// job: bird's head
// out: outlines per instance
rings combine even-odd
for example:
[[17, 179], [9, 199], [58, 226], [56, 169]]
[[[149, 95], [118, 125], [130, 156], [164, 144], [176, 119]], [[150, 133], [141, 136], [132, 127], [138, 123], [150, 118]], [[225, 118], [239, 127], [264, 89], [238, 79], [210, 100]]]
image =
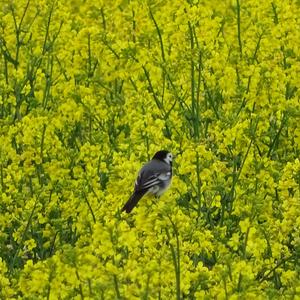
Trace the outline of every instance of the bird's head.
[[156, 152], [152, 159], [156, 159], [166, 162], [168, 164], [172, 164], [173, 157], [172, 153], [166, 150], [161, 150], [157, 152]]

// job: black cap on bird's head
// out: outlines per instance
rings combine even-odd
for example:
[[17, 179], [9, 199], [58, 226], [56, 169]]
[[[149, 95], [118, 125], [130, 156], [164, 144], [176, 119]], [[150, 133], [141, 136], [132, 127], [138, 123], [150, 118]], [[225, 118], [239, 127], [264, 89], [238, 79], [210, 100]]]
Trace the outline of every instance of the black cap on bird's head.
[[172, 159], [173, 157], [172, 153], [166, 150], [161, 150], [157, 152], [156, 152], [152, 159], [156, 159], [162, 161], [169, 162], [167, 163], [172, 163]]

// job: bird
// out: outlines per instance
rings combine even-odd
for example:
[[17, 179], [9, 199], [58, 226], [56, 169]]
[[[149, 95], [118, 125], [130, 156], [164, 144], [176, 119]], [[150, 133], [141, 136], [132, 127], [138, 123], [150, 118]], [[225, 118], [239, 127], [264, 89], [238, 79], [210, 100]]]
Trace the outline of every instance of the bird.
[[156, 152], [152, 159], [141, 168], [138, 174], [137, 178], [135, 182], [134, 191], [122, 209], [122, 212], [130, 213], [137, 204], [138, 202], [145, 194], [150, 193], [154, 195], [158, 198], [165, 192], [170, 185], [172, 177], [172, 163], [173, 157], [172, 153], [166, 150], [161, 150]]

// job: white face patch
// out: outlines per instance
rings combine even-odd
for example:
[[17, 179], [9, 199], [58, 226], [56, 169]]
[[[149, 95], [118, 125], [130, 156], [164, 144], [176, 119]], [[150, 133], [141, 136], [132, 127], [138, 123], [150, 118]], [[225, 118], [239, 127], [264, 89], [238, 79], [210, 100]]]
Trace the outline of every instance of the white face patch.
[[166, 158], [164, 160], [166, 163], [171, 164], [172, 160], [173, 160], [173, 156], [172, 153], [168, 153], [166, 156]]

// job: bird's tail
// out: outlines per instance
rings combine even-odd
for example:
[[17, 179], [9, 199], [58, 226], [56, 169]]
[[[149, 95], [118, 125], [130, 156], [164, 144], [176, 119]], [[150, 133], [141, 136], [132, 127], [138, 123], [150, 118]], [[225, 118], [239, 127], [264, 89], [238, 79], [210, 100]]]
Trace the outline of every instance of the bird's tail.
[[125, 211], [128, 213], [130, 213], [134, 207], [135, 207], [139, 200], [143, 197], [146, 192], [146, 190], [143, 190], [139, 191], [135, 191], [131, 196], [122, 209], [122, 212]]

